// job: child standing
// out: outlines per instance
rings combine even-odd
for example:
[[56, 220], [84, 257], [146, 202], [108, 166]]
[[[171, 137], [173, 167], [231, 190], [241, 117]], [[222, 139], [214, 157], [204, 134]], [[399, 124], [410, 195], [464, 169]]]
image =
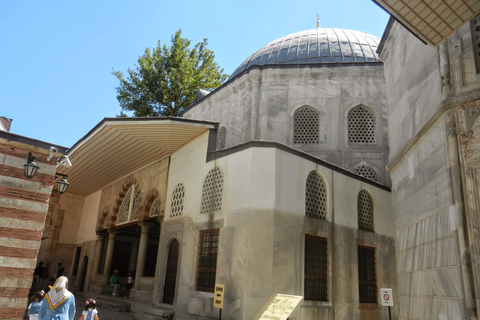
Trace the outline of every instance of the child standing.
[[96, 301], [93, 299], [87, 299], [86, 302], [85, 308], [79, 320], [99, 320], [98, 316], [98, 312], [96, 309]]
[[33, 297], [32, 297], [35, 301], [31, 303], [28, 307], [28, 310], [29, 320], [38, 320], [38, 314], [40, 309], [41, 303], [45, 295], [45, 294], [43, 290], [36, 292]]
[[134, 288], [133, 287], [134, 279], [132, 275], [132, 272], [128, 272], [127, 281], [126, 293], [124, 299], [127, 299], [129, 297], [130, 289]]

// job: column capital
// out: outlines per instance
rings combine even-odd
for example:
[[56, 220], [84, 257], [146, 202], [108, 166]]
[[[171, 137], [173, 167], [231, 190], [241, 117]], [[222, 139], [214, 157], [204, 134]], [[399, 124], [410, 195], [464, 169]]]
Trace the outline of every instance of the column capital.
[[144, 232], [148, 232], [149, 229], [152, 225], [152, 223], [143, 221], [139, 223], [140, 228], [141, 226], [141, 231]]

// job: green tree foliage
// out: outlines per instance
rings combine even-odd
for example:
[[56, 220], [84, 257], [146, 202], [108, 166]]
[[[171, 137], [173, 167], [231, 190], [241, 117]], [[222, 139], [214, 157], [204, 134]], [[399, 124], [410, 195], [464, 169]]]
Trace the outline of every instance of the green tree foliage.
[[179, 30], [171, 37], [171, 46], [161, 45], [159, 40], [157, 47], [153, 49], [147, 48], [144, 55], [138, 58], [138, 63], [133, 70], [129, 68], [127, 78], [119, 71], [113, 70], [112, 74], [120, 81], [120, 85], [116, 88], [118, 100], [122, 109], [120, 116], [127, 116], [124, 111], [133, 111], [134, 117], [169, 116], [180, 116], [184, 109], [192, 104], [199, 89], [204, 89], [208, 90], [216, 88], [222, 84], [228, 77], [214, 60], [214, 53], [207, 48], [207, 38], [190, 49], [191, 41], [181, 37], [181, 30]]

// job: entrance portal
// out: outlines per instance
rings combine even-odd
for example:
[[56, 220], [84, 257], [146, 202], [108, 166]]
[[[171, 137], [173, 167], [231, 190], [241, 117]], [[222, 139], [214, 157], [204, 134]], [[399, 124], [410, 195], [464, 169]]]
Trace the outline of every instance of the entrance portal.
[[169, 246], [167, 266], [166, 273], [163, 298], [163, 303], [172, 304], [174, 300], [175, 294], [176, 280], [178, 263], [179, 249], [179, 243], [175, 238]]

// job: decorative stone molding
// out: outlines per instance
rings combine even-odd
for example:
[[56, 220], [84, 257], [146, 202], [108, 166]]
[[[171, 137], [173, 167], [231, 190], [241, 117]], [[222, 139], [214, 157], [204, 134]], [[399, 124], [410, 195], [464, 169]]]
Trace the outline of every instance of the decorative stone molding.
[[458, 110], [459, 133], [460, 144], [465, 163], [467, 163], [480, 160], [480, 123], [479, 119], [480, 113], [480, 100], [464, 103]]

